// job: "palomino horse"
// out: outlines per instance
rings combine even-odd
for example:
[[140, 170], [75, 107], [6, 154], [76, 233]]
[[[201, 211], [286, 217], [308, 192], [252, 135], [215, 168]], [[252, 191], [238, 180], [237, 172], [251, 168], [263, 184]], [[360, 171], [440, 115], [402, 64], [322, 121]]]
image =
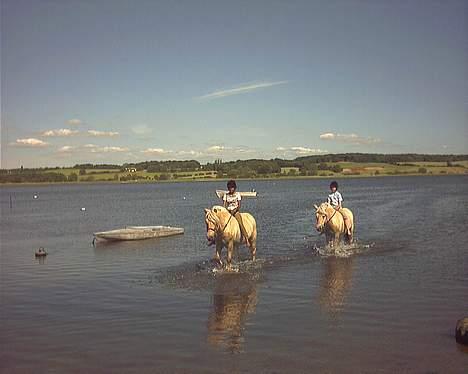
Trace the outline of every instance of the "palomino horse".
[[[354, 230], [354, 219], [352, 211], [344, 207], [338, 211], [331, 205], [326, 202], [319, 205], [321, 206], [314, 205], [316, 212], [316, 230], [326, 235], [327, 244], [331, 247], [338, 245], [342, 236], [345, 236], [348, 244], [352, 243]], [[344, 221], [343, 215], [345, 214], [350, 223], [350, 227], [351, 235], [347, 235], [346, 227]]]
[[[221, 206], [213, 206], [212, 209], [205, 209], [205, 220], [207, 231], [206, 235], [209, 243], [216, 243], [216, 250], [215, 259], [221, 264], [221, 252], [223, 247], [227, 247], [227, 269], [231, 270], [231, 263], [234, 250], [241, 244], [242, 237], [240, 228], [236, 218], [231, 215], [227, 209]], [[255, 260], [256, 254], [256, 245], [257, 235], [256, 222], [253, 216], [248, 213], [241, 213], [244, 226], [247, 233], [250, 244], [250, 249], [252, 257], [252, 260]]]

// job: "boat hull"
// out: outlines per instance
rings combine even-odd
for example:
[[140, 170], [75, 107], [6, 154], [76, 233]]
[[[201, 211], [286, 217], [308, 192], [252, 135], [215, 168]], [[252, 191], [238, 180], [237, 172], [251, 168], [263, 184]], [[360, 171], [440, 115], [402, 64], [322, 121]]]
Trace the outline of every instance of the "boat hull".
[[[239, 192], [242, 198], [243, 197], [257, 197], [257, 192], [255, 191], [249, 191], [247, 192]], [[224, 195], [228, 193], [228, 191], [220, 190], [216, 190], [216, 194], [221, 200], [224, 196]]]
[[167, 226], [127, 226], [126, 228], [94, 233], [94, 237], [98, 239], [112, 240], [116, 241], [131, 240], [141, 240], [178, 235], [185, 233], [183, 228]]

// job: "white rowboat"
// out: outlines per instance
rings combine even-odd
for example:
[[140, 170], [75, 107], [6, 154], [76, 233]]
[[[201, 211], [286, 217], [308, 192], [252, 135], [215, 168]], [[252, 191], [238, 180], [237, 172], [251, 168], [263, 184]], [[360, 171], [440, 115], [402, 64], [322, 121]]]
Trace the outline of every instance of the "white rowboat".
[[182, 234], [184, 233], [184, 229], [182, 228], [167, 226], [127, 226], [126, 228], [107, 231], [94, 233], [94, 237], [99, 239], [114, 240], [140, 240], [154, 238], [164, 237]]
[[[249, 191], [247, 192], [240, 192], [241, 197], [257, 197], [257, 191]], [[220, 190], [216, 190], [216, 194], [221, 200], [224, 196], [224, 195], [228, 193], [228, 191]]]

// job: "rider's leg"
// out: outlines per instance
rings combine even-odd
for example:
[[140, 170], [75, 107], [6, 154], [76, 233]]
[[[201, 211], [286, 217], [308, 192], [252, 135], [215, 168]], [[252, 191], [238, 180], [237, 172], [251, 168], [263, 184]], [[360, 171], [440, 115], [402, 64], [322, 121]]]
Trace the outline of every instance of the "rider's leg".
[[251, 247], [250, 246], [249, 238], [243, 223], [242, 216], [240, 213], [241, 212], [236, 212], [234, 216], [238, 222], [239, 224], [242, 235], [247, 245], [247, 246]]

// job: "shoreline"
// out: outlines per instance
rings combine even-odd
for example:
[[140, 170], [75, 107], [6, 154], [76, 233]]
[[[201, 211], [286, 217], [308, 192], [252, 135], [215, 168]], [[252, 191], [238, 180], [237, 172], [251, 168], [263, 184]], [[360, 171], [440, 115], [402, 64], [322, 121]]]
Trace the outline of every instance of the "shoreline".
[[[112, 184], [127, 184], [131, 185], [140, 184], [158, 184], [179, 183], [190, 182], [188, 183], [199, 182], [225, 182], [232, 178], [214, 178], [176, 179], [159, 181], [155, 180], [118, 181], [108, 181], [104, 180], [100, 181], [84, 181], [62, 182], [32, 182], [10, 183], [0, 183], [0, 188], [4, 187], [19, 186], [38, 186], [61, 185], [89, 185]], [[397, 177], [412, 177], [416, 176], [421, 177], [439, 177], [462, 176], [468, 176], [468, 173], [432, 174], [427, 173], [423, 174], [419, 173], [402, 173], [400, 174], [385, 174], [373, 175], [369, 174], [355, 175], [312, 176], [302, 176], [266, 177], [244, 178], [234, 178], [238, 181], [261, 181], [302, 180], [344, 179], [378, 178]]]

